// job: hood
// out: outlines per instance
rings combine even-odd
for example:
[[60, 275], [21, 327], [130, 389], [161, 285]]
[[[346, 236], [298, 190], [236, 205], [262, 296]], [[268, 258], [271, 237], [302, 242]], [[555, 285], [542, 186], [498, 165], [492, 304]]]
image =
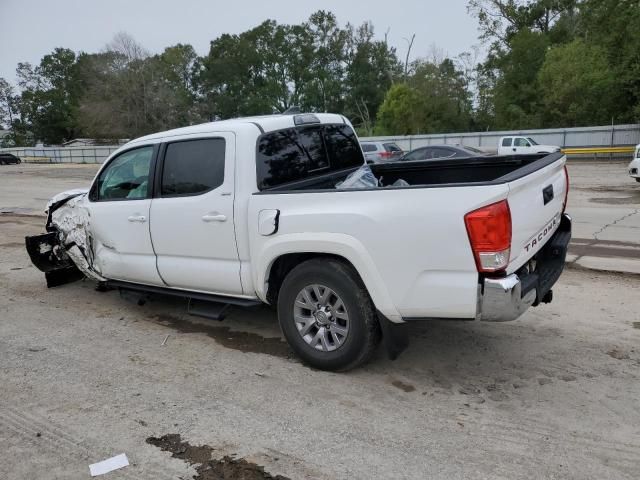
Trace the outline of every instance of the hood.
[[50, 199], [46, 206], [45, 210], [45, 214], [49, 215], [54, 210], [58, 208], [71, 199], [79, 196], [87, 194], [89, 190], [87, 187], [83, 189], [73, 189], [62, 192], [57, 194]]

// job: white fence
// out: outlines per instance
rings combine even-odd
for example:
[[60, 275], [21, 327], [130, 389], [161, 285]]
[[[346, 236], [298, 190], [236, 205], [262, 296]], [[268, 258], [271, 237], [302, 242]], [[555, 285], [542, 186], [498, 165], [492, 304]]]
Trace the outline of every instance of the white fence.
[[113, 146], [94, 146], [72, 147], [31, 147], [9, 148], [0, 149], [1, 152], [11, 153], [21, 158], [23, 162], [44, 163], [101, 163], [114, 151], [121, 147], [118, 145]]
[[511, 135], [522, 135], [531, 137], [540, 144], [555, 145], [565, 148], [574, 147], [603, 147], [630, 146], [640, 144], [640, 124], [632, 124], [630, 125], [618, 125], [556, 129], [522, 130], [485, 132], [396, 136], [360, 138], [364, 141], [393, 141], [404, 150], [408, 151], [419, 147], [438, 144], [457, 144], [475, 147], [488, 151], [496, 151], [500, 137]]
[[[438, 144], [457, 144], [477, 147], [488, 152], [496, 151], [500, 137], [508, 135], [524, 135], [532, 137], [540, 144], [556, 145], [564, 148], [579, 147], [620, 147], [640, 144], [640, 123], [629, 125], [618, 125], [556, 129], [462, 133], [360, 138], [362, 140], [393, 141], [406, 151], [424, 146]], [[4, 148], [0, 151], [12, 153], [26, 162], [65, 163], [101, 163], [120, 146], [51, 147]], [[605, 157], [612, 158], [609, 153]]]

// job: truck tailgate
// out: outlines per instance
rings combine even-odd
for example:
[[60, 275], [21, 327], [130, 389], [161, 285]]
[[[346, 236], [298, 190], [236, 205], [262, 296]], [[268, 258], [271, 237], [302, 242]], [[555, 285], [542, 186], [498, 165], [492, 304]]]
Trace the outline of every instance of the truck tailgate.
[[551, 163], [527, 175], [508, 183], [509, 188], [508, 199], [512, 220], [512, 238], [510, 262], [506, 273], [513, 273], [529, 261], [547, 242], [560, 225], [560, 219], [563, 209], [568, 186], [564, 168], [566, 161], [566, 156], [561, 156]]

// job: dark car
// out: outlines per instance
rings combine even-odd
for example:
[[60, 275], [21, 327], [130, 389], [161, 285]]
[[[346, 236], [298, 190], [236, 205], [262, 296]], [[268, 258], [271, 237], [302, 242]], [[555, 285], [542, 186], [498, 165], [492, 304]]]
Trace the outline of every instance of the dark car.
[[399, 159], [399, 161], [414, 161], [436, 159], [469, 158], [470, 157], [487, 156], [487, 153], [472, 147], [460, 145], [433, 145], [431, 146], [421, 147], [411, 151]]
[[21, 162], [20, 158], [12, 154], [8, 153], [0, 153], [0, 165], [5, 164], [20, 164]]

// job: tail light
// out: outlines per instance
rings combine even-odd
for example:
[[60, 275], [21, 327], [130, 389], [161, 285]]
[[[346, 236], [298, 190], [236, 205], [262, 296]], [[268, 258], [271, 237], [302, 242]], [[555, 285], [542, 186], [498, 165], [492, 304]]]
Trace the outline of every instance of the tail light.
[[384, 151], [382, 152], [380, 152], [380, 157], [384, 159], [388, 159], [392, 157], [393, 155], [393, 153], [392, 152]]
[[564, 169], [564, 171], [566, 183], [566, 186], [564, 199], [562, 212], [564, 213], [565, 212], [568, 201], [568, 197], [570, 184], [569, 176], [567, 167], [565, 164]]
[[505, 269], [509, 263], [512, 234], [512, 226], [510, 209], [507, 200], [486, 206], [465, 215], [465, 222], [467, 231], [476, 263], [479, 272], [495, 272]]

